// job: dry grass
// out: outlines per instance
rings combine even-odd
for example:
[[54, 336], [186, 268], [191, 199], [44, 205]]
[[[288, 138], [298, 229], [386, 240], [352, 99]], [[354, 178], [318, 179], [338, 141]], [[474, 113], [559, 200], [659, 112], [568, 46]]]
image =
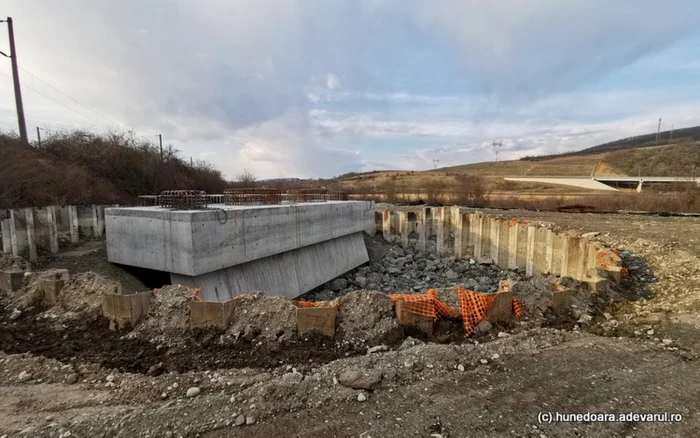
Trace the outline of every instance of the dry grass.
[[220, 173], [206, 162], [198, 161], [192, 166], [177, 155], [177, 151], [170, 147], [166, 148], [162, 160], [159, 149], [128, 134], [114, 133], [102, 136], [77, 131], [54, 135], [44, 140], [40, 149], [22, 143], [15, 137], [0, 135], [0, 153], [3, 157], [3, 169], [0, 173], [0, 208], [12, 208], [55, 204], [120, 203], [134, 203], [137, 195], [158, 193], [167, 189], [197, 189], [219, 194], [227, 184]]

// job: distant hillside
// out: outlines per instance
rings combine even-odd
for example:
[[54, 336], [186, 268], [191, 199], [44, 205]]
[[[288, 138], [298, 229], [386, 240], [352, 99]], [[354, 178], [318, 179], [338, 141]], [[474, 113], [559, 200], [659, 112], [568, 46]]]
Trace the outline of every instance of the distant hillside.
[[657, 146], [671, 143], [700, 141], [700, 126], [685, 128], [670, 131], [662, 131], [659, 135], [660, 141], [656, 142], [656, 132], [617, 140], [592, 147], [578, 151], [552, 155], [547, 155], [521, 158], [524, 161], [539, 161], [562, 157], [588, 155], [627, 149], [632, 149]]

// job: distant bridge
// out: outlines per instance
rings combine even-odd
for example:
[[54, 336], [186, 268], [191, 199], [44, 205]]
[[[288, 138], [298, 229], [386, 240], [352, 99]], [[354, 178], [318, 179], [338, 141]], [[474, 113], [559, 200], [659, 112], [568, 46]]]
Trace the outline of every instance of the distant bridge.
[[651, 177], [639, 176], [635, 177], [627, 176], [598, 176], [596, 177], [505, 177], [504, 179], [508, 181], [528, 182], [550, 184], [555, 184], [588, 189], [607, 191], [618, 191], [618, 187], [629, 188], [636, 188], [637, 192], [641, 192], [644, 183], [694, 183], [700, 186], [700, 177]]

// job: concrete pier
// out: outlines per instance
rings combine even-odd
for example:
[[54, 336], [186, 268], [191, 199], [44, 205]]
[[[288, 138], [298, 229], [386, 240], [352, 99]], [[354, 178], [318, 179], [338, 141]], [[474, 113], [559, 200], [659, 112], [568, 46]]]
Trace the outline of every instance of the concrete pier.
[[221, 205], [216, 208], [196, 210], [173, 210], [156, 207], [106, 208], [105, 215], [107, 254], [110, 262], [170, 272], [172, 282], [202, 288], [200, 295], [205, 301], [225, 301], [239, 294], [258, 291], [289, 297], [296, 297], [368, 261], [362, 232], [374, 232], [374, 203], [370, 201], [327, 201], [329, 202], [257, 206], [237, 206]]

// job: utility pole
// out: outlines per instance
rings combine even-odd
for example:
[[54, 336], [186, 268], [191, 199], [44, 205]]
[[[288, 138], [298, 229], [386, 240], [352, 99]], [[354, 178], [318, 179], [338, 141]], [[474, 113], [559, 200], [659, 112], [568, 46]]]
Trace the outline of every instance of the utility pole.
[[163, 150], [162, 139], [162, 135], [160, 134], [158, 134], [159, 139], [160, 151], [160, 156], [162, 162], [163, 160]]
[[41, 147], [41, 142], [40, 129], [38, 126], [36, 127], [38, 143], [38, 147]]
[[657, 143], [659, 142], [660, 134], [661, 120], [663, 119], [659, 118], [658, 126], [657, 131], [656, 141]]
[[669, 144], [670, 144], [673, 138], [673, 132], [674, 126], [672, 123], [671, 132], [670, 130]]
[[10, 55], [0, 52], [2, 55], [11, 59], [11, 60], [16, 106], [20, 138], [24, 143], [28, 143], [28, 139], [23, 108], [17, 61], [17, 57], [14, 36], [12, 17], [7, 17], [7, 20], [0, 20], [0, 22], [7, 22], [8, 27], [10, 50]]
[[495, 161], [498, 162], [499, 160], [499, 152], [500, 154], [499, 147], [500, 149], [503, 145], [502, 141], [501, 141], [498, 143], [495, 142], [495, 139], [492, 144], [495, 153], [496, 159]]

